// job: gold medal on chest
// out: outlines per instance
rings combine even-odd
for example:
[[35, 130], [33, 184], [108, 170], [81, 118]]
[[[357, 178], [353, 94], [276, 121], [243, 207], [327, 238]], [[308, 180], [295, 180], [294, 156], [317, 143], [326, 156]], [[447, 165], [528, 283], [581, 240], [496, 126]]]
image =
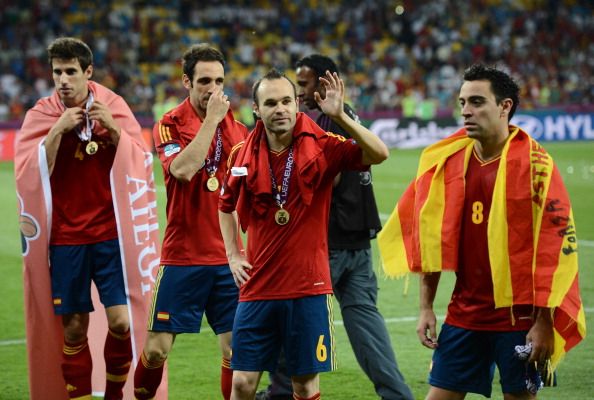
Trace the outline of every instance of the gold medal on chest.
[[90, 141], [89, 142], [86, 146], [85, 150], [88, 155], [93, 155], [97, 152], [99, 147], [96, 141]]
[[209, 177], [206, 183], [206, 186], [208, 190], [212, 192], [216, 191], [219, 187], [219, 183], [218, 179], [214, 176], [210, 176], [212, 177]]
[[275, 214], [275, 222], [279, 225], [285, 225], [289, 222], [290, 216], [289, 212], [287, 210], [280, 208], [282, 209], [277, 210]]

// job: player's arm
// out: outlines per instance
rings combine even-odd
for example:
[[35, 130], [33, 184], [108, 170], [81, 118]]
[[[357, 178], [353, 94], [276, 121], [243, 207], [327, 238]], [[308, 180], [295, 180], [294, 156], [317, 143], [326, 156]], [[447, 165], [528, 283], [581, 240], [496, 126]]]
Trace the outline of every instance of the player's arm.
[[45, 139], [44, 144], [49, 173], [52, 174], [61, 140], [63, 135], [71, 131], [83, 122], [84, 116], [84, 110], [80, 107], [67, 108], [67, 109], [60, 117], [54, 126], [50, 129], [46, 138]]
[[535, 311], [536, 313], [534, 324], [528, 332], [526, 339], [526, 343], [532, 342], [532, 351], [528, 362], [534, 362], [543, 363], [550, 358], [553, 353], [554, 349], [553, 313], [553, 309], [537, 307]]
[[346, 131], [357, 143], [363, 151], [362, 164], [367, 165], [379, 164], [388, 158], [389, 151], [386, 145], [382, 142], [380, 138], [350, 117], [344, 110], [344, 83], [336, 73], [332, 74], [327, 71], [325, 77], [320, 77], [320, 81], [325, 86], [326, 95], [323, 100], [319, 92], [315, 92], [314, 96], [323, 113], [329, 116], [332, 120]]
[[220, 227], [225, 246], [227, 256], [232, 274], [236, 284], [239, 287], [248, 281], [250, 277], [248, 272], [252, 267], [247, 261], [244, 254], [241, 251], [239, 241], [240, 239], [236, 213], [237, 212], [229, 213], [219, 210], [219, 219]]
[[420, 341], [424, 346], [433, 349], [437, 347], [437, 339], [436, 318], [433, 309], [433, 305], [441, 273], [431, 273], [421, 274], [420, 279], [420, 313], [417, 328], [417, 334]]
[[218, 125], [224, 118], [229, 108], [230, 104], [227, 97], [220, 88], [217, 88], [210, 97], [208, 102], [206, 116], [197, 134], [194, 138], [177, 156], [171, 163], [169, 170], [171, 174], [178, 180], [184, 182], [189, 182], [200, 169], [206, 157]]

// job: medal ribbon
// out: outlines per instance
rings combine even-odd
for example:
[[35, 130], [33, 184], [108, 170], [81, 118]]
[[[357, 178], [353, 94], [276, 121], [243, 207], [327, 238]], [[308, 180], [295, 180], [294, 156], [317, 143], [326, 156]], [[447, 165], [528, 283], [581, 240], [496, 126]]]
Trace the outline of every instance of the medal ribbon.
[[[92, 129], [94, 125], [94, 121], [91, 121], [88, 115], [89, 111], [92, 106], [94, 99], [93, 93], [90, 90], [85, 106], [85, 111], [84, 115], [85, 117], [85, 121], [81, 126], [76, 129], [76, 132], [81, 141], [90, 141], [92, 134]], [[67, 108], [65, 104], [62, 102], [65, 108]]]
[[274, 173], [269, 159], [269, 167], [272, 185], [272, 190], [273, 196], [277, 204], [281, 209], [286, 202], [288, 198], [289, 184], [294, 162], [292, 145], [291, 144], [288, 154], [282, 178], [282, 185], [279, 193]]
[[215, 151], [214, 160], [211, 160], [210, 156], [207, 156], [205, 163], [205, 167], [208, 175], [211, 177], [215, 176], [221, 158], [222, 152], [222, 129], [219, 127], [217, 127], [217, 135], [215, 147]]

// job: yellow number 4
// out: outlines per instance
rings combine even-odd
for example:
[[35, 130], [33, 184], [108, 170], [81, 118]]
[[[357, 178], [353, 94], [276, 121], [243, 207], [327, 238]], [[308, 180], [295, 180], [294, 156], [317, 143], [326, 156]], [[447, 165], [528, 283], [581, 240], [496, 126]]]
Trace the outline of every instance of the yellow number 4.
[[482, 223], [484, 218], [483, 213], [483, 203], [479, 201], [475, 201], [472, 205], [472, 220], [474, 224], [478, 224]]
[[322, 362], [326, 361], [327, 357], [327, 349], [325, 345], [324, 344], [324, 335], [320, 335], [317, 346], [316, 351], [317, 360], [321, 362]]
[[81, 160], [85, 159], [84, 158], [84, 154], [81, 149], [81, 143], [78, 143], [77, 147], [75, 151], [74, 158]]

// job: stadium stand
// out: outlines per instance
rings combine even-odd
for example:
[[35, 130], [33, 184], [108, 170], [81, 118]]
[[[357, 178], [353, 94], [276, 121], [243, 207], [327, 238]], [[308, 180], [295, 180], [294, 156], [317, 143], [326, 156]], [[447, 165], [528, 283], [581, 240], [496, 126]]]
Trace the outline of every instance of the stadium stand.
[[183, 95], [178, 57], [189, 44], [204, 41], [213, 43], [222, 49], [229, 63], [227, 91], [240, 118], [249, 124], [251, 117], [251, 86], [257, 76], [270, 67], [291, 70], [295, 61], [307, 53], [318, 52], [334, 57], [348, 77], [348, 95], [361, 112], [416, 113], [418, 118], [427, 119], [439, 112], [452, 114], [462, 69], [474, 62], [496, 63], [511, 72], [526, 90], [522, 95], [524, 109], [552, 107], [558, 105], [591, 105], [594, 101], [594, 8], [589, 0], [545, 0], [399, 1], [377, 0], [354, 1], [318, 0], [241, 1], [209, 0], [127, 1], [119, 0], [93, 1], [43, 1], [0, 2], [0, 121], [20, 120], [37, 99], [48, 94], [53, 87], [45, 56], [45, 46], [57, 36], [78, 36], [91, 45], [95, 56], [95, 79], [124, 96], [137, 116], [149, 124]]

